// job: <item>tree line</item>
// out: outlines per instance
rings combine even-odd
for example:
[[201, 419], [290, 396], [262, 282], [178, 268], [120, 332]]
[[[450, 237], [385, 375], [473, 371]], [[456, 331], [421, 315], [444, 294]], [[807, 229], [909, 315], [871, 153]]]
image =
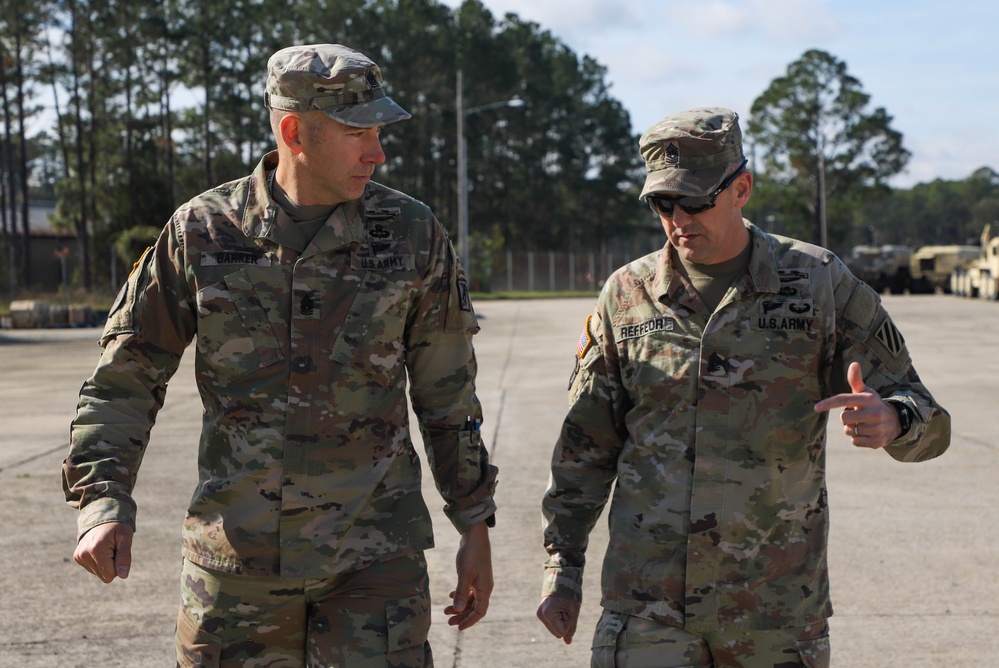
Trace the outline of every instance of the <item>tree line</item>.
[[[273, 144], [263, 99], [266, 62], [272, 52], [293, 43], [341, 42], [366, 54], [381, 66], [389, 92], [414, 118], [384, 130], [383, 139], [388, 160], [376, 178], [427, 202], [446, 224], [456, 220], [456, 71], [463, 70], [465, 109], [516, 97], [526, 100], [524, 108], [498, 108], [466, 113], [472, 245], [529, 249], [568, 248], [604, 243], [632, 225], [648, 225], [648, 218], [623, 183], [636, 183], [641, 166], [626, 110], [609, 95], [605, 68], [591, 58], [579, 56], [544, 29], [511, 15], [496, 18], [476, 0], [453, 10], [433, 0], [303, 0], [292, 4], [267, 0], [36, 0], [3, 0], [2, 69], [4, 80], [3, 224], [9, 233], [27, 216], [12, 207], [34, 196], [56, 198], [58, 223], [76, 231], [81, 284], [89, 288], [108, 247], [126, 231], [139, 226], [161, 227], [177, 204], [203, 190], [246, 173]], [[39, 115], [38, 100], [51, 98], [52, 127], [30, 138], [24, 134], [25, 122]]]
[[[115, 245], [123, 257], [145, 244], [181, 201], [222, 182], [243, 176], [273, 144], [262, 94], [269, 54], [292, 43], [341, 42], [366, 54], [381, 66], [388, 91], [414, 118], [386, 128], [382, 137], [388, 159], [375, 178], [427, 202], [453, 233], [457, 218], [457, 71], [462, 70], [468, 159], [470, 240], [474, 254], [487, 254], [498, 249], [590, 251], [632, 235], [662, 234], [658, 222], [637, 198], [645, 174], [628, 113], [610, 93], [605, 68], [591, 57], [578, 55], [548, 31], [511, 13], [497, 18], [478, 0], [468, 0], [454, 10], [434, 0], [199, 0], [0, 0], [0, 82], [3, 86], [0, 165], [0, 230], [23, 285], [31, 286], [27, 200], [55, 199], [57, 224], [76, 233], [77, 284], [89, 290], [114, 260], [105, 251]], [[998, 213], [996, 173], [985, 167], [963, 182], [936, 182], [907, 191], [893, 191], [884, 184], [909, 158], [884, 109], [869, 110], [869, 98], [839, 60], [824, 52], [808, 51], [756, 100], [745, 128], [759, 188], [746, 214], [763, 226], [818, 242], [827, 227], [830, 246], [852, 243], [876, 228], [884, 240], [903, 233], [908, 241], [964, 241], [980, 217]], [[526, 102], [518, 108], [491, 105], [514, 97]]]
[[870, 107], [871, 96], [864, 91], [860, 82], [848, 72], [846, 63], [828, 53], [814, 49], [806, 51], [752, 103], [746, 140], [758, 182], [746, 214], [763, 227], [822, 244], [844, 255], [855, 244], [898, 244], [916, 247], [929, 244], [976, 244], [984, 225], [999, 222], [999, 175], [989, 166], [968, 165], [969, 177], [959, 181], [936, 180], [907, 189], [892, 189], [887, 185], [890, 178], [903, 170], [911, 156], [900, 133], [892, 127], [892, 118], [883, 107]]

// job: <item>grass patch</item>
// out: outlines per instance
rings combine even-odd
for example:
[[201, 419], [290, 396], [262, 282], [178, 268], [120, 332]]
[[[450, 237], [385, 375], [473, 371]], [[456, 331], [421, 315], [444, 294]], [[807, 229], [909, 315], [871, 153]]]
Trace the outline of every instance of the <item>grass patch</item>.
[[561, 291], [549, 292], [527, 291], [502, 291], [498, 292], [472, 292], [471, 296], [474, 301], [507, 300], [545, 299], [564, 298], [579, 298], [596, 299], [600, 293], [596, 291]]
[[[471, 298], [476, 301], [581, 298], [594, 300], [600, 295], [598, 291], [500, 291], [496, 292], [471, 292]], [[86, 292], [82, 290], [71, 290], [68, 301], [69, 304], [90, 306], [94, 311], [108, 311], [114, 299], [114, 294], [97, 291]], [[25, 299], [42, 301], [54, 306], [63, 305], [64, 299], [60, 292], [41, 292], [29, 295], [17, 297], [17, 300]], [[0, 299], [0, 315], [10, 316], [10, 302], [5, 299]]]

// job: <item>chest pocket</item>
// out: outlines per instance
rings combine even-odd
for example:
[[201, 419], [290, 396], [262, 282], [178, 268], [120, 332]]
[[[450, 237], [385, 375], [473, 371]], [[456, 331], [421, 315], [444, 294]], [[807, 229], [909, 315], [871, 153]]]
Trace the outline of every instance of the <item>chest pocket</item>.
[[412, 275], [407, 271], [367, 271], [361, 275], [360, 285], [344, 321], [340, 333], [331, 350], [330, 357], [333, 361], [362, 373], [384, 388], [393, 386], [402, 372], [405, 359], [404, 337], [406, 322], [411, 295]]
[[258, 296], [256, 288], [245, 268], [225, 276], [223, 280], [201, 289], [197, 294], [198, 316], [198, 371], [215, 377], [218, 385], [228, 385], [284, 358], [279, 340], [275, 337], [267, 313]]
[[615, 322], [614, 331], [620, 362], [623, 384], [636, 396], [657, 395], [656, 402], [662, 399], [662, 393], [687, 384], [687, 377], [692, 371], [696, 373], [696, 358], [698, 346], [697, 332], [691, 333], [691, 322], [670, 315], [654, 313], [642, 318]]

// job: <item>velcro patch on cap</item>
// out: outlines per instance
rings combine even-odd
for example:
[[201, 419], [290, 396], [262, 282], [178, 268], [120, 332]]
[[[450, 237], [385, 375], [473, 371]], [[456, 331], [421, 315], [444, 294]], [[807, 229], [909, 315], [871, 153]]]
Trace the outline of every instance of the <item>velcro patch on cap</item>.
[[664, 154], [664, 162], [668, 165], [676, 165], [679, 163], [680, 153], [679, 148], [676, 143], [670, 142], [666, 148]]

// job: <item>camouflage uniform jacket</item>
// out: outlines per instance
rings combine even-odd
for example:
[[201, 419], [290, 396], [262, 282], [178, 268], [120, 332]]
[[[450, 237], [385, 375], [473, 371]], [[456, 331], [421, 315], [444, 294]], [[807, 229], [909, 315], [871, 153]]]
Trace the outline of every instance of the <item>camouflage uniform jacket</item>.
[[443, 228], [424, 204], [375, 183], [369, 184], [363, 198], [339, 206], [310, 244], [268, 195], [267, 172], [276, 166], [276, 152], [266, 156], [250, 176], [205, 192], [180, 208], [132, 272], [109, 317], [101, 342], [105, 349], [95, 374], [84, 384], [63, 473], [67, 500], [79, 509], [79, 534], [104, 522], [136, 523], [132, 490], [152, 424], [186, 346], [196, 340], [195, 373], [204, 408], [198, 461], [199, 479], [183, 529], [183, 555], [202, 566], [231, 573], [299, 578], [325, 577], [433, 546], [431, 521], [421, 493], [420, 463], [410, 437], [406, 396], [407, 375], [430, 466], [450, 520], [461, 533], [493, 514], [495, 474], [476, 428], [482, 412], [473, 389], [476, 368], [471, 339], [478, 327], [456, 256]]
[[551, 487], [545, 497], [547, 565], [544, 592], [579, 600], [587, 539], [615, 484], [609, 514], [609, 545], [601, 573], [603, 607], [700, 632], [718, 629], [764, 629], [807, 625], [831, 616], [827, 566], [828, 521], [825, 464], [827, 414], [813, 411], [817, 400], [848, 390], [846, 368], [851, 361], [860, 361], [866, 383], [883, 397], [908, 403], [916, 415], [910, 432], [887, 447], [888, 454], [901, 461], [920, 461], [940, 455], [949, 445], [950, 418], [920, 382], [901, 337], [874, 292], [855, 278], [835, 256], [821, 248], [764, 233], [747, 221], [753, 246], [748, 271], [731, 287], [714, 313], [708, 313], [693, 287], [671, 267], [669, 252], [659, 251], [621, 268], [610, 278], [580, 338], [576, 372], [570, 386], [570, 407], [553, 455]]

